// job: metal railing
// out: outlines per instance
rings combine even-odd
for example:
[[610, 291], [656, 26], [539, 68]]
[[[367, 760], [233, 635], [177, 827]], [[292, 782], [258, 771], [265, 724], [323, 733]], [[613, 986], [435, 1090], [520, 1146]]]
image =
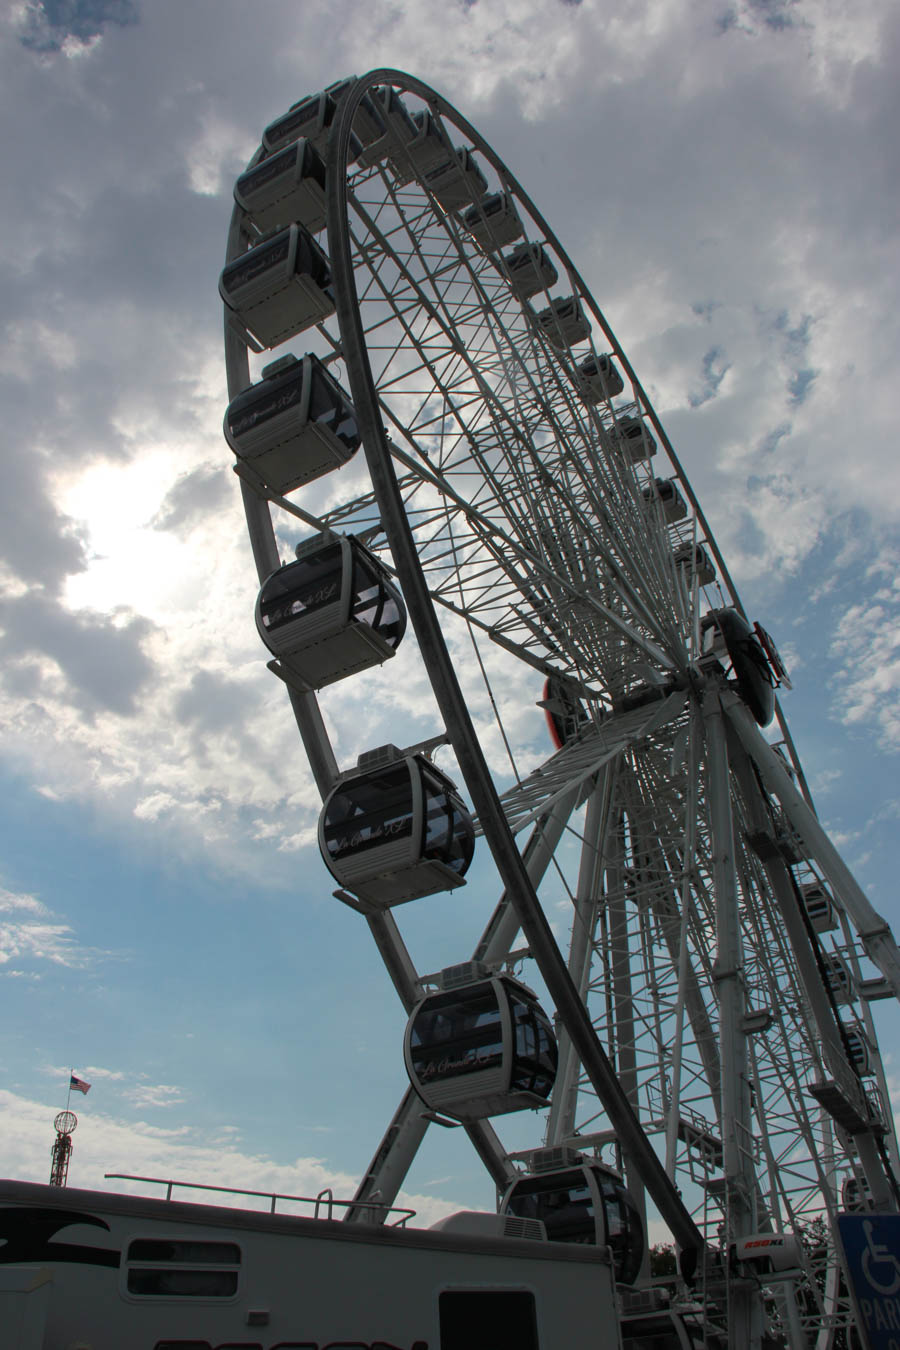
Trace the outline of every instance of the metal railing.
[[325, 1188], [314, 1197], [310, 1197], [201, 1183], [119, 1173], [105, 1173], [105, 1179], [117, 1179], [166, 1186], [166, 1201], [172, 1201], [174, 1188], [189, 1189], [263, 1198], [269, 1201], [269, 1212], [275, 1214], [278, 1200], [313, 1205], [313, 1218], [334, 1218], [334, 1208], [378, 1211], [386, 1224], [390, 1215], [399, 1216], [391, 1220], [388, 1226], [404, 1227], [411, 1218], [415, 1217], [415, 1210], [402, 1207], [385, 1205], [374, 1201], [335, 1200], [331, 1187]]

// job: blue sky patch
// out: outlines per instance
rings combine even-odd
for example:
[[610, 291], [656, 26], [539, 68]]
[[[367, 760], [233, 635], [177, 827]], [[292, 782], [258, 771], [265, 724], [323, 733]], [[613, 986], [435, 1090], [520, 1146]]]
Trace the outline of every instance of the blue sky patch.
[[19, 39], [24, 47], [41, 52], [59, 51], [68, 37], [73, 37], [84, 43], [101, 34], [105, 24], [112, 23], [124, 26], [139, 22], [138, 7], [134, 0], [40, 0], [29, 5], [25, 30]]

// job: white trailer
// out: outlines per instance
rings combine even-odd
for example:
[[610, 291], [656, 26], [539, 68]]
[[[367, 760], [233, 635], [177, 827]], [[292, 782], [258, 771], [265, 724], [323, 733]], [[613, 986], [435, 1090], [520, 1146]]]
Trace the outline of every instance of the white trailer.
[[525, 1238], [402, 1226], [387, 1227], [16, 1182], [0, 1182], [0, 1344], [7, 1350], [319, 1350], [622, 1350], [609, 1249]]

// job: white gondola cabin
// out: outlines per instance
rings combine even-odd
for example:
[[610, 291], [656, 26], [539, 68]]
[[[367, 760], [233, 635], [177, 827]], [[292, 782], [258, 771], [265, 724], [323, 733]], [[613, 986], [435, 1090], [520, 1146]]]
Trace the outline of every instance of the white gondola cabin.
[[657, 450], [656, 441], [648, 430], [642, 418], [626, 415], [617, 419], [611, 430], [611, 434], [614, 446], [623, 452], [628, 461], [632, 463], [647, 461], [655, 455]]
[[847, 1049], [851, 1061], [859, 1074], [863, 1076], [870, 1075], [875, 1072], [875, 1067], [871, 1044], [863, 1029], [857, 1025], [844, 1027]]
[[602, 401], [608, 401], [624, 391], [624, 381], [610, 354], [591, 355], [578, 365], [577, 384], [583, 398], [586, 402], [597, 404]]
[[598, 1162], [576, 1155], [578, 1161], [557, 1169], [536, 1171], [513, 1182], [503, 1198], [501, 1212], [543, 1221], [549, 1241], [610, 1246], [617, 1283], [632, 1284], [640, 1274], [645, 1242], [643, 1223], [629, 1191], [618, 1174]]
[[677, 571], [683, 575], [688, 586], [692, 585], [694, 576], [700, 586], [712, 584], [716, 576], [714, 567], [707, 552], [701, 544], [693, 545], [686, 543], [673, 549], [673, 562]]
[[538, 312], [535, 316], [536, 323], [553, 347], [560, 351], [586, 340], [591, 334], [590, 324], [576, 296], [554, 298], [549, 306]]
[[409, 157], [416, 172], [422, 175], [448, 161], [455, 153], [445, 130], [436, 120], [429, 109], [413, 112], [413, 121], [416, 128], [416, 135], [406, 148]]
[[431, 1109], [461, 1120], [473, 1120], [546, 1105], [555, 1080], [558, 1053], [551, 1023], [531, 990], [508, 975], [487, 976], [474, 982], [428, 994], [416, 1005], [409, 1019], [404, 1040], [404, 1055], [407, 1072], [415, 1091]]
[[340, 886], [380, 909], [463, 885], [474, 851], [473, 821], [452, 781], [421, 754], [405, 754], [390, 746], [360, 757], [360, 772], [339, 782], [325, 801], [319, 823], [319, 844], [324, 861]]
[[422, 181], [446, 212], [458, 212], [481, 198], [487, 190], [487, 182], [470, 149], [464, 147], [455, 149], [449, 158], [422, 173]]
[[219, 294], [239, 325], [265, 348], [273, 347], [323, 320], [335, 311], [330, 261], [307, 229], [295, 222], [227, 264], [220, 277]]
[[524, 228], [510, 193], [504, 192], [490, 194], [466, 212], [463, 222], [467, 230], [481, 249], [486, 252], [493, 252], [523, 236]]
[[353, 457], [362, 442], [355, 413], [349, 398], [314, 354], [308, 354], [299, 361], [290, 354], [264, 368], [262, 380], [235, 396], [225, 414], [224, 434], [235, 455], [273, 492], [282, 495], [341, 466]]
[[855, 988], [852, 974], [846, 961], [840, 954], [832, 952], [822, 954], [823, 969], [826, 981], [836, 1004], [842, 1005], [851, 1003], [855, 996]]
[[[266, 150], [271, 153], [302, 137], [311, 141], [321, 155], [325, 156], [331, 127], [339, 104], [351, 81], [343, 80], [320, 92], [300, 100], [265, 129], [262, 140]], [[357, 158], [363, 148], [384, 135], [384, 125], [379, 110], [366, 94], [354, 116], [349, 155], [351, 162]]]
[[[380, 107], [373, 103], [371, 96], [368, 92], [361, 98], [353, 117], [353, 133], [364, 148], [370, 146], [384, 135], [385, 125]], [[355, 77], [349, 77], [337, 81], [328, 86], [325, 92], [336, 104], [340, 103], [344, 96], [355, 82]]]
[[521, 299], [528, 299], [554, 285], [558, 277], [557, 269], [540, 243], [525, 241], [503, 257], [502, 262], [508, 274], [511, 287]]
[[687, 517], [687, 504], [674, 479], [656, 478], [653, 483], [642, 490], [643, 500], [651, 507], [658, 503], [662, 509], [663, 517], [666, 523], [674, 523]]
[[821, 881], [805, 882], [800, 888], [805, 911], [812, 927], [817, 934], [839, 929], [839, 920], [833, 898]]
[[326, 221], [325, 196], [325, 164], [309, 140], [300, 139], [262, 161], [239, 177], [234, 185], [234, 199], [250, 218], [261, 234], [296, 221], [314, 234], [322, 229]]
[[358, 157], [359, 164], [363, 167], [370, 167], [387, 159], [396, 177], [405, 183], [410, 179], [410, 165], [406, 149], [418, 134], [418, 129], [399, 92], [392, 86], [380, 86], [371, 90], [369, 98], [384, 127], [382, 135], [364, 148]]
[[274, 571], [261, 587], [256, 607], [256, 625], [261, 638], [295, 686], [312, 691], [384, 662], [394, 655], [406, 628], [406, 612], [400, 591], [378, 559], [354, 537], [323, 534], [305, 542], [297, 548], [297, 560]]
[[766, 726], [771, 722], [775, 707], [774, 680], [766, 655], [747, 620], [735, 608], [728, 607], [710, 611], [702, 620], [703, 652], [716, 656], [730, 666], [740, 696], [760, 726]]

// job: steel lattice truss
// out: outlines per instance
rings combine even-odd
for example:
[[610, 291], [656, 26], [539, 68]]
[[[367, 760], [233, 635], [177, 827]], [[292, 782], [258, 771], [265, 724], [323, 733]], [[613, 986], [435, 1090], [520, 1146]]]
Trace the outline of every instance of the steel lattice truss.
[[[352, 193], [360, 304], [372, 365], [385, 413], [403, 456], [403, 496], [432, 595], [530, 662], [570, 675], [595, 691], [620, 692], [635, 680], [635, 665], [665, 666], [664, 649], [683, 652], [690, 642], [689, 606], [683, 583], [672, 562], [672, 532], [666, 530], [656, 499], [641, 496], [651, 477], [644, 465], [632, 466], [612, 435], [615, 418], [580, 401], [571, 374], [493, 260], [466, 242], [450, 217], [436, 220], [419, 187], [394, 188], [384, 168], [361, 176]], [[378, 528], [375, 501], [368, 495], [331, 512], [325, 519], [333, 527]], [[678, 542], [692, 539], [693, 521], [675, 528]], [[616, 410], [618, 419], [639, 411], [633, 399]]]
[[[658, 419], [607, 324], [547, 225], [491, 150], [449, 106], [430, 93], [427, 107], [452, 144], [472, 147], [497, 188], [514, 198], [526, 238], [545, 247], [559, 277], [559, 293], [576, 297], [591, 321], [590, 344], [574, 352], [560, 326], [539, 318], [549, 293], [521, 298], [498, 249], [477, 243], [456, 212], [444, 211], [401, 146], [371, 167], [350, 166], [345, 196], [355, 297], [371, 374], [417, 556], [431, 598], [451, 624], [462, 619], [475, 645], [555, 679], [584, 710], [577, 735], [532, 773], [499, 783], [501, 804], [547, 912], [563, 897], [572, 906], [568, 970], [629, 1101], [708, 1244], [757, 1228], [816, 1232], [811, 1273], [794, 1300], [777, 1291], [770, 1311], [796, 1350], [821, 1329], [820, 1348], [851, 1318], [822, 1216], [833, 1218], [848, 1180], [864, 1185], [863, 1159], [809, 1087], [835, 1082], [858, 1109], [884, 1121], [882, 1155], [897, 1163], [883, 1067], [861, 981], [881, 969], [893, 981], [892, 953], [859, 936], [864, 901], [830, 862], [787, 731], [774, 753], [746, 723], [727, 670], [703, 662], [700, 619], [710, 607], [739, 604], [717, 549]], [[591, 1148], [623, 1169], [643, 1205], [641, 1185], [562, 1027], [560, 1070], [542, 1142]], [[423, 1131], [408, 1093], [356, 1197], [395, 1196]], [[358, 537], [392, 566], [392, 548], [373, 489], [341, 501], [310, 521]], [[577, 365], [589, 353], [613, 352], [627, 379], [619, 401], [585, 399]], [[475, 953], [499, 965], [508, 958], [516, 931], [504, 893]], [[805, 887], [830, 885], [834, 923], [797, 933]], [[728, 875], [737, 930], [737, 970], [722, 967], [723, 867]], [[378, 939], [400, 990], [412, 967], [394, 922]], [[345, 342], [335, 320], [319, 325], [312, 346], [341, 373]], [[469, 1134], [497, 1177], [512, 1165], [487, 1122]], [[667, 514], [655, 483], [662, 476], [679, 482], [685, 510]], [[847, 1027], [861, 1033], [872, 1052], [862, 1070], [850, 1054]], [[700, 585], [700, 544], [718, 564], [719, 587]], [[726, 1118], [729, 1082], [749, 1103], [741, 1119]], [[634, 418], [643, 422], [641, 451], [633, 454], [621, 433]], [[235, 254], [254, 242], [238, 215], [231, 242]], [[424, 89], [405, 76], [397, 85], [414, 104]], [[252, 514], [270, 508], [250, 499], [251, 534], [266, 530]], [[839, 987], [832, 972], [842, 961], [850, 982]], [[742, 1017], [726, 1026], [726, 998]], [[231, 383], [248, 382], [246, 361]], [[497, 712], [489, 685], [480, 697]]]

